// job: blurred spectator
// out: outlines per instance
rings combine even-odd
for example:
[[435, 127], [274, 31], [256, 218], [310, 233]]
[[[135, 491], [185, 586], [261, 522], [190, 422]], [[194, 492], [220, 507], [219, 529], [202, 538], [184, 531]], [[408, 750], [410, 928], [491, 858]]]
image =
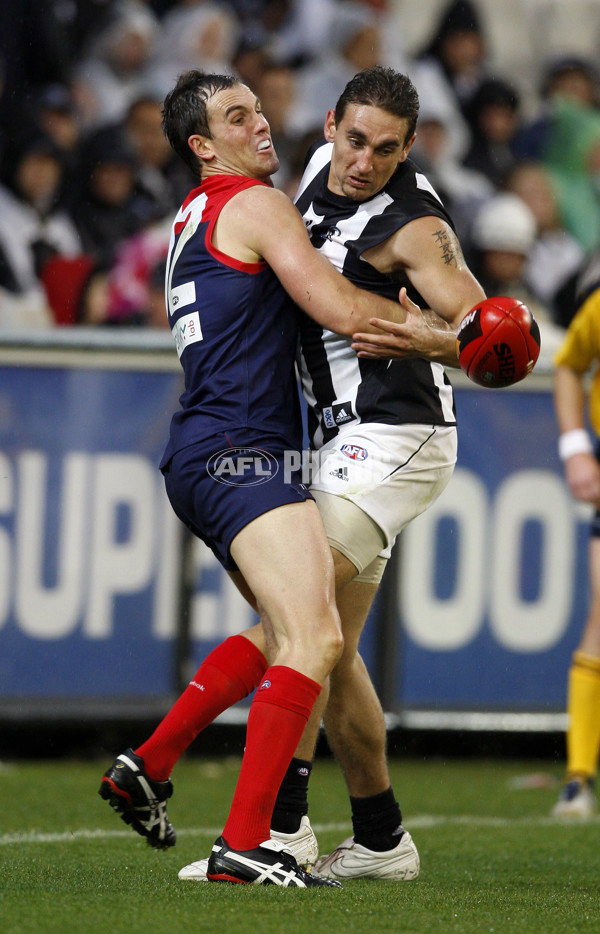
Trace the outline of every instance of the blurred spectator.
[[162, 101], [147, 95], [134, 99], [128, 110], [123, 126], [125, 137], [136, 159], [136, 192], [140, 210], [142, 202], [146, 202], [143, 212], [150, 220], [161, 218], [177, 210], [191, 189], [197, 186], [198, 180], [174, 153], [162, 131]]
[[257, 34], [243, 31], [232, 57], [230, 71], [238, 75], [242, 82], [246, 85], [257, 94], [257, 88], [262, 74], [272, 61], [267, 49], [266, 39], [263, 33], [258, 30]]
[[569, 98], [597, 108], [600, 104], [600, 75], [595, 64], [583, 58], [571, 56], [554, 61], [547, 67], [541, 92], [542, 98], [549, 98], [557, 96]]
[[265, 12], [261, 19], [270, 31], [269, 52], [276, 59], [297, 68], [327, 58], [331, 52], [332, 36], [335, 43], [335, 25], [340, 15], [354, 6], [377, 18], [379, 52], [376, 63], [384, 64], [402, 71], [407, 71], [407, 58], [404, 45], [402, 28], [398, 21], [403, 12], [395, 9], [398, 4], [384, 0], [331, 0], [290, 0], [280, 3], [274, 2], [266, 5], [268, 9], [281, 8], [277, 16]]
[[434, 27], [432, 39], [420, 56], [442, 72], [462, 107], [467, 106], [486, 73], [485, 64], [487, 45], [477, 6], [469, 0], [454, 0], [444, 10], [438, 24]]
[[486, 74], [487, 43], [476, 6], [468, 0], [453, 0], [444, 10], [432, 33], [432, 37], [411, 68], [410, 73], [419, 93], [436, 100], [444, 107], [452, 123], [451, 151], [454, 156], [463, 158], [470, 141], [470, 133], [463, 113]]
[[561, 222], [586, 250], [592, 250], [600, 241], [600, 199], [598, 191], [598, 179], [600, 171], [600, 113], [595, 107], [558, 97], [554, 102], [553, 111], [542, 156], [543, 163], [548, 169], [556, 189]]
[[97, 131], [86, 140], [82, 152], [79, 170], [79, 183], [75, 190], [71, 213], [82, 241], [84, 251], [91, 254], [101, 264], [110, 266], [120, 242], [138, 232], [154, 218], [149, 208], [147, 199], [136, 194], [136, 158], [120, 127], [110, 126]]
[[[164, 302], [164, 269], [168, 250], [172, 218], [170, 217], [163, 222], [150, 227], [122, 243], [117, 252], [109, 276], [107, 320], [110, 324], [131, 324], [151, 326], [169, 327], [168, 319]], [[163, 278], [161, 283], [162, 299], [156, 294], [158, 269], [162, 272]]]
[[548, 138], [553, 120], [555, 102], [559, 99], [571, 100], [586, 107], [598, 108], [600, 101], [600, 76], [594, 64], [583, 58], [571, 56], [554, 60], [546, 66], [540, 87], [540, 102], [539, 113], [521, 127], [515, 141], [515, 152], [519, 159], [538, 160], [542, 157], [548, 143]]
[[525, 278], [535, 295], [551, 312], [554, 321], [564, 326], [564, 321], [559, 314], [558, 297], [568, 281], [579, 268], [584, 259], [585, 253], [582, 247], [561, 224], [558, 209], [558, 202], [551, 176], [540, 163], [521, 162], [517, 164], [506, 179], [506, 189], [517, 195], [528, 205], [537, 222], [537, 237], [529, 253], [524, 272]]
[[486, 176], [476, 171], [465, 167], [453, 156], [450, 145], [451, 127], [451, 119], [443, 106], [422, 95], [415, 143], [411, 150], [411, 157], [423, 171], [449, 211], [455, 224], [460, 242], [467, 241], [474, 215], [483, 202], [489, 199], [495, 192], [494, 187]]
[[75, 106], [70, 90], [65, 84], [53, 83], [43, 87], [33, 102], [33, 117], [40, 129], [53, 140], [65, 159], [69, 160], [76, 151], [80, 141], [81, 130]]
[[311, 62], [299, 69], [297, 75], [297, 98], [291, 122], [291, 131], [298, 135], [323, 126], [328, 107], [333, 106], [347, 83], [358, 71], [380, 63], [382, 47], [377, 15], [362, 3], [344, 2], [334, 8], [328, 31], [327, 50], [320, 59]]
[[123, 119], [131, 102], [147, 89], [148, 76], [147, 71], [158, 34], [159, 22], [146, 4], [137, 0], [120, 0], [110, 6], [111, 16], [109, 24], [103, 29], [73, 68], [71, 81], [78, 110], [85, 126], [91, 128]]
[[77, 169], [81, 146], [82, 126], [68, 85], [53, 83], [42, 88], [32, 103], [32, 120], [42, 133], [51, 139], [60, 155], [63, 168], [60, 200], [65, 201]]
[[[297, 89], [296, 72], [290, 67], [284, 64], [270, 63], [264, 69], [257, 82], [255, 92], [261, 100], [265, 116], [269, 123], [274, 146], [280, 161], [280, 169], [272, 177], [273, 183], [280, 188], [285, 188], [291, 174], [291, 164], [295, 155], [297, 143], [297, 135], [291, 130], [296, 100]], [[323, 113], [323, 124], [325, 117]]]
[[85, 325], [119, 327], [169, 327], [164, 298], [164, 278], [170, 231], [170, 221], [150, 228], [121, 243], [111, 267], [99, 262], [91, 254], [81, 254], [75, 257], [54, 257], [47, 261], [41, 272], [41, 278], [54, 321], [58, 325]]
[[500, 187], [507, 173], [513, 166], [516, 160], [513, 150], [513, 143], [520, 126], [519, 96], [512, 86], [497, 77], [491, 77], [483, 80], [464, 109], [471, 133], [471, 143], [463, 160], [464, 165], [486, 176], [496, 187]]
[[552, 354], [562, 339], [563, 331], [554, 326], [548, 309], [534, 294], [527, 281], [525, 274], [527, 262], [537, 236], [537, 223], [534, 215], [522, 199], [510, 192], [503, 192], [494, 196], [480, 208], [474, 219], [470, 238], [472, 250], [470, 261], [473, 272], [488, 296], [510, 296], [524, 302], [530, 309], [538, 321], [542, 335], [542, 352], [544, 359], [550, 362]]
[[551, 176], [557, 199], [559, 216], [562, 224], [585, 250], [592, 250], [600, 240], [600, 199], [598, 191], [598, 176], [600, 172], [600, 122], [599, 97], [600, 81], [596, 67], [585, 59], [570, 57], [552, 62], [546, 69], [541, 88], [542, 96], [539, 114], [521, 129], [514, 142], [514, 152], [520, 160], [535, 160], [543, 163]]
[[323, 138], [324, 120], [323, 126], [315, 128], [296, 138], [293, 150], [288, 164], [289, 170], [288, 178], [282, 188], [289, 197], [294, 200], [297, 194], [298, 188], [306, 167], [308, 151], [314, 142]]
[[52, 140], [45, 136], [28, 130], [24, 139], [14, 139], [6, 154], [3, 175], [4, 184], [0, 186], [0, 245], [4, 258], [1, 286], [15, 293], [24, 294], [29, 292], [42, 294], [38, 274], [43, 263], [51, 254], [74, 255], [81, 251], [81, 243], [75, 226], [59, 202], [63, 169], [60, 155]]
[[206, 2], [177, 5], [164, 16], [160, 32], [160, 38], [148, 72], [148, 86], [155, 95], [163, 99], [172, 88], [181, 73], [191, 69], [200, 69], [207, 72], [232, 73], [232, 59], [237, 48], [240, 35], [240, 23], [227, 6], [206, 0]]
[[510, 295], [519, 298], [514, 289], [522, 292], [525, 288], [524, 273], [527, 258], [534, 244], [537, 233], [537, 225], [534, 215], [522, 199], [511, 193], [498, 193], [482, 205], [474, 218], [470, 234], [470, 240], [473, 251], [473, 271], [488, 295]]
[[283, 0], [279, 3], [275, 2], [267, 3], [261, 20], [271, 38], [270, 49], [272, 55], [279, 61], [298, 67], [328, 54], [332, 22], [340, 5], [338, 0]]
[[106, 270], [94, 260], [92, 256], [82, 254], [75, 257], [54, 257], [48, 260], [41, 271], [41, 277], [55, 323], [59, 326], [81, 324], [97, 325], [106, 323], [108, 311], [108, 275]]

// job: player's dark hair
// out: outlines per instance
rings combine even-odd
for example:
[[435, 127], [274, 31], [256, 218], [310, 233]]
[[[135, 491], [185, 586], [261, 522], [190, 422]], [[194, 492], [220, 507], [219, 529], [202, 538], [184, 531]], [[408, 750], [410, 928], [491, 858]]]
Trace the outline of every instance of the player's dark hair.
[[212, 134], [208, 123], [207, 110], [207, 102], [216, 92], [228, 89], [241, 82], [233, 75], [208, 74], [198, 70], [191, 70], [180, 75], [175, 86], [166, 97], [163, 104], [162, 117], [163, 131], [172, 148], [195, 174], [201, 175], [201, 169], [197, 158], [188, 145], [188, 140], [191, 135], [198, 134], [212, 139]]
[[416, 129], [419, 111], [419, 100], [417, 90], [408, 76], [388, 67], [377, 65], [358, 73], [349, 81], [337, 102], [335, 109], [335, 122], [337, 126], [343, 118], [348, 104], [362, 104], [380, 108], [398, 117], [408, 119], [408, 128], [404, 144], [410, 140]]

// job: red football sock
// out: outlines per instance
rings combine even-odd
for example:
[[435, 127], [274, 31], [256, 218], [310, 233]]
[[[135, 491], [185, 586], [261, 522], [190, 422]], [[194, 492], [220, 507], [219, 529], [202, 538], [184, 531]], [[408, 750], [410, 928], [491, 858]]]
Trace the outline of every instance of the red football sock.
[[182, 754], [202, 730], [214, 720], [216, 716], [252, 692], [261, 681], [267, 667], [266, 659], [256, 646], [242, 635], [236, 635], [227, 639], [213, 650], [206, 658], [188, 686], [147, 741], [134, 751], [143, 758], [146, 770], [151, 779], [165, 781], [170, 775], [173, 767]]
[[272, 813], [279, 788], [321, 688], [319, 684], [297, 671], [285, 666], [272, 666], [266, 672], [260, 687], [256, 693], [249, 712], [245, 752], [231, 808], [222, 836], [233, 849], [242, 850], [252, 849], [269, 838]]

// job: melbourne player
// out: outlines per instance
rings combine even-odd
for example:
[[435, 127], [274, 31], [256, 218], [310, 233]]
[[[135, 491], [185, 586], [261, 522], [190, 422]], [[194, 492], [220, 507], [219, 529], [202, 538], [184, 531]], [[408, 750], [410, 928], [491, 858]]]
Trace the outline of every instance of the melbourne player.
[[[358, 652], [358, 640], [395, 539], [403, 528], [436, 500], [449, 481], [457, 457], [456, 421], [451, 385], [440, 362], [415, 356], [407, 339], [409, 325], [395, 327], [381, 322], [385, 354], [390, 357], [390, 340], [399, 359], [374, 359], [356, 354], [362, 346], [368, 354], [377, 353], [372, 344], [355, 343], [303, 317], [301, 375], [309, 412], [308, 422], [316, 468], [311, 488], [325, 524], [336, 567], [337, 599], [345, 638], [344, 652], [333, 673], [325, 723], [329, 742], [342, 766], [351, 797], [354, 836], [316, 864], [316, 871], [331, 877], [411, 878], [418, 866], [408, 834], [401, 827], [385, 761], [385, 728], [382, 711]], [[409, 157], [417, 123], [418, 97], [408, 77], [378, 66], [356, 75], [325, 119], [325, 141], [312, 151], [296, 199], [314, 246], [352, 282], [375, 293], [392, 297], [400, 284], [408, 290], [404, 303], [410, 317], [411, 302], [434, 311], [454, 329], [467, 311], [486, 296], [466, 266], [450, 218], [434, 190]], [[298, 751], [308, 756], [308, 744]], [[339, 592], [341, 581], [351, 581]]]

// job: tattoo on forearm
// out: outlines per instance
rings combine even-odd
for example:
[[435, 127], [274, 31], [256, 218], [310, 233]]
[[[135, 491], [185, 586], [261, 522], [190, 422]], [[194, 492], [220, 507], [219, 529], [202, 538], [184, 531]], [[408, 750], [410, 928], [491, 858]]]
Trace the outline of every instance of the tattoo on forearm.
[[446, 265], [453, 265], [457, 268], [462, 259], [462, 254], [459, 242], [453, 232], [441, 229], [432, 234], [441, 251], [443, 260]]

